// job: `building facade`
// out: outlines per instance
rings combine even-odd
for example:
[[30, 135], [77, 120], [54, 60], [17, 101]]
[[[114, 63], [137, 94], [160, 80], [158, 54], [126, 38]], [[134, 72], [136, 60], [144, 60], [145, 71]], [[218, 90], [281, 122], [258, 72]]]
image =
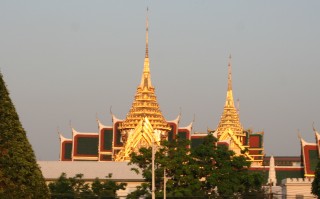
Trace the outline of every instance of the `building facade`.
[[162, 140], [172, 141], [178, 136], [191, 141], [191, 147], [195, 147], [203, 142], [204, 137], [211, 133], [218, 139], [217, 145], [224, 145], [235, 152], [235, 155], [242, 155], [252, 162], [251, 170], [264, 173], [265, 178], [268, 179], [268, 183], [274, 186], [283, 184], [284, 189], [289, 191], [293, 187], [295, 182], [302, 184], [305, 188], [314, 176], [314, 170], [319, 159], [320, 139], [319, 133], [314, 129], [316, 139], [316, 143], [309, 143], [305, 141], [300, 137], [301, 147], [301, 156], [276, 156], [273, 158], [265, 156], [263, 142], [264, 132], [253, 132], [244, 128], [240, 121], [239, 112], [235, 105], [232, 86], [232, 72], [231, 55], [228, 64], [228, 79], [226, 100], [218, 126], [215, 130], [207, 130], [207, 132], [192, 132], [193, 121], [187, 127], [180, 127], [181, 113], [173, 120], [167, 120], [162, 114], [151, 79], [148, 40], [148, 16], [146, 22], [146, 47], [142, 74], [140, 83], [137, 88], [132, 105], [125, 119], [119, 119], [110, 111], [112, 117], [112, 121], [111, 125], [104, 125], [97, 118], [97, 124], [98, 128], [97, 132], [79, 132], [72, 128], [72, 138], [66, 138], [60, 132], [60, 161], [87, 161], [110, 162], [118, 162], [129, 161], [131, 152], [138, 152], [141, 147], [149, 147], [154, 144], [159, 146]]
[[60, 132], [60, 161], [75, 161], [79, 160], [96, 161], [129, 161], [131, 152], [136, 152], [142, 147], [149, 147], [153, 144], [160, 145], [160, 140], [173, 140], [178, 136], [182, 138], [191, 140], [191, 147], [194, 147], [202, 143], [204, 137], [211, 133], [218, 139], [218, 144], [226, 145], [238, 155], [243, 155], [255, 165], [262, 165], [264, 153], [263, 140], [264, 132], [253, 133], [248, 130], [244, 130], [240, 122], [238, 111], [235, 107], [232, 91], [231, 56], [228, 65], [228, 85], [226, 101], [220, 121], [216, 131], [209, 130], [204, 133], [192, 132], [192, 121], [189, 126], [183, 127], [179, 126], [181, 115], [178, 115], [176, 119], [169, 121], [165, 119], [160, 109], [155, 92], [155, 88], [152, 83], [150, 69], [148, 41], [148, 16], [146, 22], [146, 46], [143, 70], [140, 83], [137, 88], [132, 105], [125, 119], [118, 119], [110, 110], [112, 117], [112, 125], [106, 126], [97, 119], [98, 127], [98, 132], [79, 132], [72, 128], [72, 138], [66, 138]]

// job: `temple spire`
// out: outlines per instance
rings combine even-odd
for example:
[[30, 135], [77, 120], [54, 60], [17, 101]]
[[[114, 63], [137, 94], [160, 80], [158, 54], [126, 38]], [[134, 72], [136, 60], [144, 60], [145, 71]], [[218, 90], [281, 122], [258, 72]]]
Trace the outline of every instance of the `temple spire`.
[[119, 125], [119, 129], [121, 129], [123, 137], [122, 139], [125, 140], [131, 132], [135, 129], [139, 122], [143, 117], [147, 117], [150, 121], [151, 124], [155, 131], [161, 132], [161, 136], [166, 137], [171, 128], [165, 119], [160, 110], [160, 106], [158, 104], [155, 92], [155, 88], [151, 85], [151, 78], [149, 61], [148, 46], [148, 33], [149, 29], [148, 16], [148, 9], [147, 7], [146, 18], [146, 48], [144, 62], [144, 66], [140, 84], [139, 84], [133, 101], [132, 106], [124, 121]]
[[234, 107], [234, 101], [232, 89], [232, 69], [231, 58], [231, 54], [229, 55], [228, 68], [228, 86], [227, 93], [226, 102], [225, 106], [232, 107]]
[[148, 32], [149, 28], [148, 17], [148, 8], [147, 6], [146, 20], [146, 47], [145, 58], [148, 58], [149, 57], [148, 52]]
[[225, 140], [229, 138], [230, 136], [228, 132], [230, 129], [235, 135], [239, 136], [243, 136], [243, 131], [242, 126], [240, 122], [238, 113], [235, 106], [234, 101], [232, 89], [232, 80], [231, 55], [229, 56], [228, 67], [228, 86], [226, 100], [223, 112], [217, 129], [217, 135], [220, 141], [221, 140]]
[[231, 54], [229, 55], [228, 68], [228, 91], [231, 90], [232, 90], [232, 73], [231, 58]]
[[149, 9], [147, 7], [146, 20], [146, 47], [145, 52], [144, 67], [142, 76], [140, 86], [142, 88], [146, 87], [147, 88], [152, 87], [151, 80], [150, 69], [149, 58], [148, 41], [148, 33], [149, 29], [148, 16], [148, 11]]

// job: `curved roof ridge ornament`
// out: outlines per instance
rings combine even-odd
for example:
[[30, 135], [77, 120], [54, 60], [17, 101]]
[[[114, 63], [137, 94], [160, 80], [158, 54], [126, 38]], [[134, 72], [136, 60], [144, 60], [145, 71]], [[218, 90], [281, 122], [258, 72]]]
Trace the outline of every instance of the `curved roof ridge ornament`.
[[172, 122], [178, 125], [180, 123], [181, 115], [181, 106], [180, 108], [180, 112], [175, 119], [174, 119], [166, 122]]
[[72, 127], [71, 128], [73, 137], [79, 133], [79, 132]]
[[113, 113], [112, 111], [112, 107], [111, 105], [109, 110], [112, 117], [112, 120], [113, 124], [114, 124], [119, 121], [122, 121], [116, 117]]
[[309, 145], [317, 145], [314, 143], [310, 143], [304, 140], [301, 135], [299, 128], [298, 131], [298, 138], [300, 139], [302, 146]]
[[59, 138], [60, 142], [62, 142], [65, 138], [61, 133], [58, 125], [57, 127], [57, 131]]
[[57, 127], [57, 132], [59, 136], [61, 135], [60, 130], [58, 125]]
[[194, 112], [192, 123], [195, 123], [195, 119], [196, 117]]
[[98, 128], [100, 131], [100, 120], [99, 120], [97, 112], [96, 113], [95, 117], [96, 115], [96, 121], [98, 124]]
[[110, 113], [110, 115], [113, 115], [112, 108], [112, 104], [109, 109]]
[[96, 117], [96, 121], [98, 121], [99, 123], [98, 115], [97, 111], [95, 115]]
[[192, 121], [189, 125], [185, 127], [183, 127], [189, 130], [191, 134], [191, 132], [193, 127], [193, 122]]
[[74, 129], [72, 126], [72, 123], [70, 119], [69, 122], [69, 126], [72, 132]]
[[314, 132], [318, 132], [317, 131], [314, 125], [314, 121], [313, 120], [312, 127]]
[[193, 129], [193, 125], [195, 122], [195, 113], [194, 113], [192, 122], [186, 127], [190, 132], [191, 133]]
[[180, 122], [180, 121], [182, 114], [182, 107], [179, 107], [179, 113], [176, 119], [178, 125]]
[[297, 132], [297, 134], [299, 139], [301, 140], [302, 138], [301, 134], [299, 129], [297, 129], [298, 134]]

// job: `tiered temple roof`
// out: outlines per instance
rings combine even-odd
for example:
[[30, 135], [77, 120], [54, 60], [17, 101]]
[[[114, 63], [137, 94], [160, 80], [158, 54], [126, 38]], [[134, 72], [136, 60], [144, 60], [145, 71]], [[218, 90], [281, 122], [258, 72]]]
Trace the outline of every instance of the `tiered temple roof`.
[[155, 93], [155, 88], [152, 86], [151, 79], [149, 60], [148, 45], [148, 18], [147, 16], [146, 25], [146, 50], [145, 54], [144, 63], [143, 73], [141, 78], [141, 82], [137, 89], [132, 106], [124, 121], [120, 124], [119, 128], [123, 131], [135, 129], [138, 124], [144, 117], [148, 118], [153, 128], [167, 133], [171, 129], [165, 119], [160, 110]]
[[138, 124], [135, 129], [133, 133], [129, 135], [129, 137], [124, 147], [116, 156], [115, 161], [129, 161], [130, 159], [130, 154], [133, 152], [139, 153], [139, 149], [143, 147], [149, 147], [153, 144], [160, 146], [160, 136], [154, 133], [154, 131], [147, 117], [144, 117]]
[[245, 136], [243, 130], [243, 128], [240, 122], [239, 116], [234, 104], [234, 101], [232, 89], [232, 81], [231, 60], [231, 56], [229, 57], [228, 70], [228, 86], [226, 100], [223, 112], [218, 126], [216, 132], [217, 136], [219, 140], [225, 140], [229, 138], [230, 138], [229, 131], [230, 130], [234, 135], [239, 136]]
[[[156, 142], [158, 146], [161, 140], [166, 140], [171, 141], [178, 137], [191, 140], [190, 147], [196, 147], [201, 144], [207, 133], [197, 134], [191, 134], [192, 130], [192, 123], [186, 127], [179, 127], [180, 114], [174, 121], [166, 121], [160, 109], [155, 92], [155, 88], [152, 84], [151, 79], [148, 40], [149, 25], [148, 24], [148, 13], [146, 19], [146, 45], [143, 70], [140, 83], [137, 88], [135, 96], [131, 107], [124, 120], [116, 118], [112, 113], [112, 126], [105, 126], [98, 121], [98, 133], [81, 133], [77, 132], [73, 129], [72, 139], [67, 139], [60, 136], [60, 160], [65, 161], [86, 160], [109, 161], [129, 161], [131, 152], [138, 152], [141, 147], [149, 147]], [[220, 143], [226, 145], [238, 155], [244, 154], [249, 160], [257, 163], [262, 164], [264, 154], [263, 143], [263, 132], [253, 134], [251, 131], [244, 131], [240, 122], [238, 113], [235, 107], [232, 90], [231, 57], [230, 57], [228, 65], [228, 86], [226, 100], [220, 122], [214, 134], [218, 139]]]
[[242, 126], [240, 122], [239, 115], [234, 103], [232, 88], [232, 78], [231, 59], [230, 55], [228, 65], [228, 84], [226, 100], [223, 112], [220, 121], [216, 130], [213, 134], [217, 137], [220, 144], [228, 145], [230, 150], [234, 151], [236, 155], [244, 155], [249, 160], [256, 163], [256, 164], [261, 165], [262, 163], [262, 157], [264, 156], [263, 139], [263, 132], [253, 133], [249, 130], [245, 131]]

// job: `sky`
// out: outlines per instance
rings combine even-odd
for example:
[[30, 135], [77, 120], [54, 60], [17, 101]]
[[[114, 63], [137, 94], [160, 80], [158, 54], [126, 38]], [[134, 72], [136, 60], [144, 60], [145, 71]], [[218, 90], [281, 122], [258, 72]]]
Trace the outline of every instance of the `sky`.
[[229, 53], [232, 57], [233, 91], [235, 99], [240, 101], [240, 121], [245, 129], [251, 128], [254, 132], [264, 131], [265, 155], [286, 156], [300, 156], [300, 146], [298, 131], [307, 142], [316, 142], [312, 126], [320, 130], [320, 86], [319, 82], [320, 66], [320, 0], [301, 1], [293, 0], [274, 1], [245, 1], [181, 0], [135, 1], [125, 0], [93, 1], [74, 0], [62, 1], [22, 1], [0, 0], [0, 69], [8, 88], [12, 100], [38, 160], [59, 160], [59, 145], [58, 130], [66, 137], [71, 138], [71, 127], [80, 132], [98, 132], [97, 117], [104, 125], [111, 125], [110, 106], [117, 117], [124, 119], [130, 108], [142, 74], [145, 48], [145, 29], [146, 7], [149, 6], [149, 53], [152, 83], [155, 87], [160, 108], [166, 120], [174, 120], [181, 111], [180, 126], [186, 126], [195, 119], [192, 132], [203, 132], [217, 127], [225, 102], [227, 87], [227, 69]]

